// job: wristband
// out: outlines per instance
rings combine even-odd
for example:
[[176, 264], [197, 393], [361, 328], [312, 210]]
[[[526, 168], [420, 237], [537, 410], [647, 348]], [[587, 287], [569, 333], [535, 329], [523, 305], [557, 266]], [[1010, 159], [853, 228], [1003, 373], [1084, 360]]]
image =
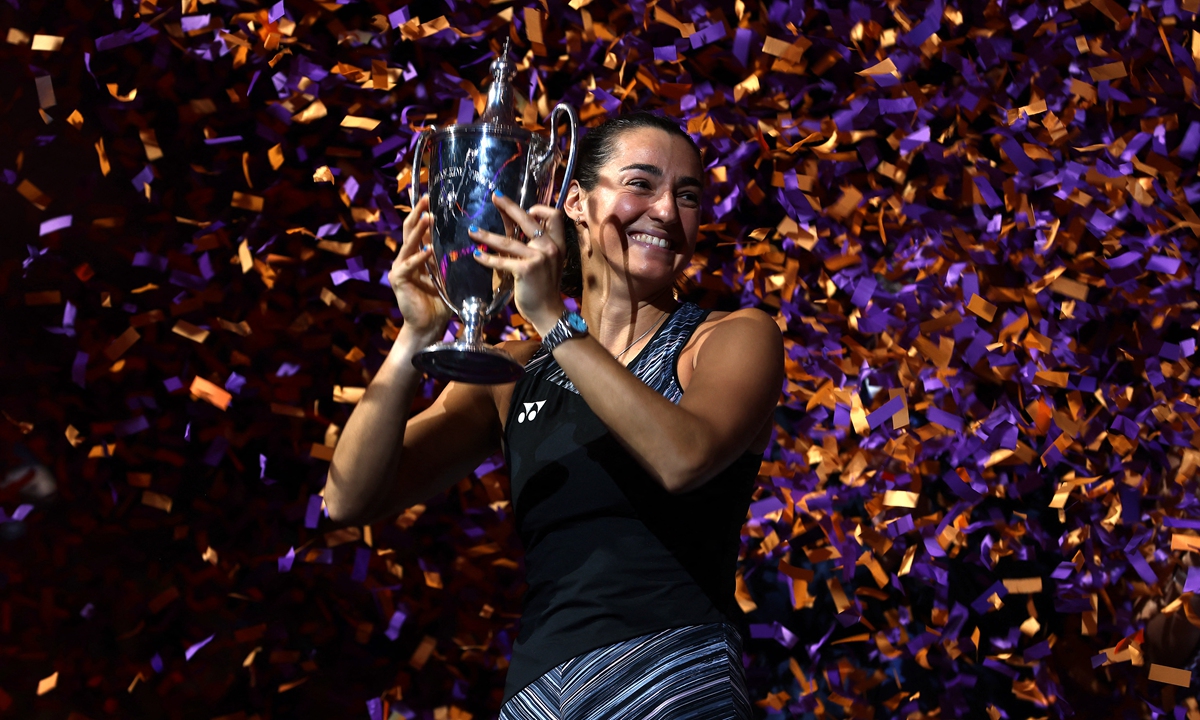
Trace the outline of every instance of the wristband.
[[563, 313], [558, 322], [543, 339], [542, 343], [548, 352], [552, 352], [558, 345], [567, 340], [575, 338], [588, 336], [588, 327], [586, 322], [578, 313], [567, 310]]

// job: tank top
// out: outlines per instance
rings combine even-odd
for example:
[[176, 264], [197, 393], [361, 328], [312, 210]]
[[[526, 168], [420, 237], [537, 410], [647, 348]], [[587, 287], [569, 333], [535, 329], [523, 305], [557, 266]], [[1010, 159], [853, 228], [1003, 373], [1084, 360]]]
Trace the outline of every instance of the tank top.
[[[526, 365], [526, 373], [514, 388], [506, 425], [504, 449], [510, 475], [516, 527], [524, 547], [528, 588], [506, 682], [505, 701], [552, 668], [590, 650], [669, 628], [726, 621], [733, 617], [735, 573], [740, 537], [761, 455], [748, 451], [698, 489], [676, 495], [665, 491], [630, 455], [591, 410], [550, 354], [541, 347]], [[628, 366], [637, 378], [676, 404], [683, 395], [675, 369], [681, 350], [709, 312], [688, 302], [678, 307]]]

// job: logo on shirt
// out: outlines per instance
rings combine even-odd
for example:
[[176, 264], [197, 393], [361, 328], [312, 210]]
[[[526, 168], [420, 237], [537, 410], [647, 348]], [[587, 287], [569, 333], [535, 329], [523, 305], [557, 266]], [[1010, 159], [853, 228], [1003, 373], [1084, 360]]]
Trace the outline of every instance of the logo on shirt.
[[531, 403], [523, 403], [524, 409], [519, 415], [517, 419], [520, 424], [528, 420], [532, 421], [536, 416], [546, 401], [538, 401]]

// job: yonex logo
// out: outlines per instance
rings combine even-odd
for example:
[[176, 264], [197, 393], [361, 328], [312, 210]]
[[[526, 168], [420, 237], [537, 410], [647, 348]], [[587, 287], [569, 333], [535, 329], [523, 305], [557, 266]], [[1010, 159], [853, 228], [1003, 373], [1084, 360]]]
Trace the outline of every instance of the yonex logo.
[[522, 423], [528, 420], [532, 421], [536, 416], [546, 401], [539, 401], [531, 403], [523, 403], [524, 409], [517, 418], [519, 423]]

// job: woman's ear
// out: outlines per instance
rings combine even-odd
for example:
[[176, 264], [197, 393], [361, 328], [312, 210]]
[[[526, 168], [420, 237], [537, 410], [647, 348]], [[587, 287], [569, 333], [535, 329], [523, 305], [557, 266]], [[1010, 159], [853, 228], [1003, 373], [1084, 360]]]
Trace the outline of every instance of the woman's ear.
[[572, 180], [567, 191], [567, 197], [564, 203], [564, 211], [570, 221], [576, 225], [586, 227], [585, 192], [576, 180]]

